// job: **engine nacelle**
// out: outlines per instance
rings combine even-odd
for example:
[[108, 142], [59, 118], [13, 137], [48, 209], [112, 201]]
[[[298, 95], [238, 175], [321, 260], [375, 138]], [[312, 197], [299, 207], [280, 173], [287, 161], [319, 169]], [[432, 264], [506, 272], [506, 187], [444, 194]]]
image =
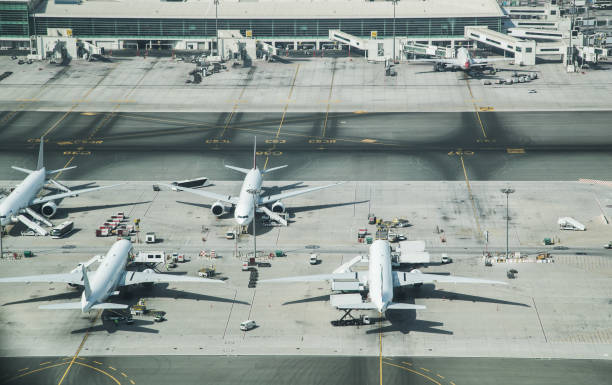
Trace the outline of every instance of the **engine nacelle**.
[[52, 201], [45, 203], [41, 208], [41, 212], [45, 217], [50, 218], [54, 216], [57, 211], [57, 204], [53, 201]]
[[219, 217], [228, 212], [228, 210], [224, 204], [222, 202], [218, 201], [211, 206], [211, 210], [212, 214], [218, 217]]
[[285, 211], [285, 205], [279, 200], [272, 205], [272, 211], [276, 213], [284, 213]]

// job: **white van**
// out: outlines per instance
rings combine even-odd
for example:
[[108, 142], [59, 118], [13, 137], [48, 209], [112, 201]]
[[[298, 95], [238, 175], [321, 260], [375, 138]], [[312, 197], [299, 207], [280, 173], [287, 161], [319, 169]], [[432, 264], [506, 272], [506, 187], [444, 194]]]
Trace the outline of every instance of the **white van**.
[[256, 324], [254, 320], [246, 320], [248, 321], [243, 321], [240, 325], [240, 330], [245, 331], [251, 330], [252, 329], [256, 327]]

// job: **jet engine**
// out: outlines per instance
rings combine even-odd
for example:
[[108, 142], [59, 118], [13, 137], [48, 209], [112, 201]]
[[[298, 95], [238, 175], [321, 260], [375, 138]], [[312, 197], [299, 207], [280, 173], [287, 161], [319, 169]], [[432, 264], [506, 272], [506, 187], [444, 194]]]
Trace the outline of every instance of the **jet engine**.
[[53, 201], [52, 201], [45, 203], [41, 208], [41, 212], [45, 217], [50, 218], [54, 216], [57, 210], [57, 204]]
[[211, 211], [215, 216], [219, 217], [226, 213], [228, 211], [226, 207], [222, 202], [218, 201], [216, 201], [211, 207]]
[[276, 201], [272, 206], [272, 211], [276, 213], [284, 213], [285, 211], [285, 205], [279, 200], [280, 201]]

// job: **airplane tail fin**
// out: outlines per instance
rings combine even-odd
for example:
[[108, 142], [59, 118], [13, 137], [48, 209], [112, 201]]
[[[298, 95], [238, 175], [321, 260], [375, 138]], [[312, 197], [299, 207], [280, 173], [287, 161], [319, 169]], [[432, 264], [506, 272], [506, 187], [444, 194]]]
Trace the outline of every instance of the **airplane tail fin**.
[[242, 173], [247, 174], [250, 170], [234, 166], [229, 165], [225, 165], [225, 167]]
[[44, 137], [43, 135], [40, 139], [39, 152], [37, 166], [37, 170], [39, 170], [43, 168], [44, 166]]
[[40, 304], [39, 309], [55, 310], [74, 309], [81, 309], [83, 305], [79, 302], [69, 302], [67, 303], [61, 303], [45, 305], [41, 305]]
[[280, 166], [264, 170], [265, 171], [262, 171], [263, 174], [267, 174], [272, 172], [283, 168], [288, 167], [288, 165], [282, 165], [284, 166]]
[[91, 297], [91, 289], [87, 273], [87, 270], [85, 264], [81, 265], [81, 270], [83, 275], [84, 289], [84, 294], [86, 299]]
[[15, 170], [23, 172], [29, 174], [33, 172], [33, 170], [29, 170], [29, 169], [22, 168], [15, 166], [11, 166], [11, 168], [13, 168]]
[[71, 166], [69, 167], [48, 171], [45, 173], [48, 175], [54, 174], [68, 170], [76, 168], [78, 166]]

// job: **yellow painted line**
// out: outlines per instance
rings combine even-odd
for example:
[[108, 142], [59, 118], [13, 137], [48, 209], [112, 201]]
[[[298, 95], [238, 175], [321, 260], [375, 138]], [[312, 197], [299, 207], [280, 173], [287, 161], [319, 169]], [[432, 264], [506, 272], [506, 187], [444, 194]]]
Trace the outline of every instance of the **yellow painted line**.
[[412, 366], [413, 364], [409, 362], [402, 362], [402, 364], [406, 364], [407, 365]]
[[422, 370], [428, 372], [430, 372], [430, 370], [422, 367], [419, 368]]
[[85, 103], [90, 101], [87, 99], [74, 99], [73, 102], [78, 104], [79, 103]]
[[111, 366], [109, 366], [110, 369], [114, 371], [118, 370], [117, 369]]
[[101, 373], [105, 375], [114, 381], [117, 385], [121, 385], [121, 382], [116, 379], [118, 378], [116, 378], [109, 373], [96, 367], [83, 363], [79, 362], [75, 362], [75, 364], [90, 368]]
[[507, 148], [507, 153], [510, 154], [525, 154], [525, 149], [523, 148]]
[[58, 384], [59, 385], [61, 385], [66, 377], [71, 368], [75, 362], [78, 356], [88, 337], [88, 333], [86, 333], [77, 350], [75, 354], [69, 364], [66, 370], [60, 380]]
[[135, 101], [130, 99], [126, 99], [122, 100], [109, 100], [113, 103], [121, 104], [128, 103], [135, 103]]
[[57, 364], [56, 364], [36, 369], [26, 372], [11, 378], [8, 382], [11, 382], [19, 378], [38, 372], [55, 367], [61, 366], [67, 364], [67, 362], [62, 362]]
[[101, 365], [104, 363], [97, 361], [91, 361], [97, 364]]
[[473, 213], [477, 227], [478, 235], [479, 239], [480, 238], [482, 234], [480, 226], [476, 208], [468, 176], [463, 157], [463, 155], [460, 155], [460, 159], [468, 191], [473, 211]]
[[364, 110], [358, 110], [353, 112], [355, 114], [365, 114], [368, 112]]
[[425, 378], [438, 385], [442, 385], [442, 384], [433, 378], [427, 375], [412, 369], [404, 367], [400, 365], [397, 365], [393, 363], [385, 362], [386, 365], [393, 366], [401, 369], [418, 375]]
[[126, 378], [128, 377], [127, 374], [123, 373], [125, 372], [120, 372], [121, 375]]
[[359, 142], [364, 143], [375, 143], [378, 141], [374, 139], [363, 139]]
[[332, 77], [330, 85], [325, 116], [324, 123], [322, 131], [322, 137], [325, 137], [328, 120], [329, 112], [331, 104], [331, 98], [333, 90], [333, 86], [335, 77], [335, 70], [332, 74]]
[[61, 141], [56, 143], [61, 146], [67, 145], [70, 145], [74, 143], [71, 141]]
[[46, 135], [57, 127], [72, 111], [76, 106], [77, 105], [73, 105], [70, 109], [61, 116], [59, 120], [57, 120], [47, 131], [46, 130], [42, 136], [46, 136]]
[[485, 107], [480, 107], [479, 109], [484, 112], [485, 111], [494, 111], [494, 108], [489, 106]]
[[36, 98], [29, 99], [26, 98], [22, 99], [15, 99], [16, 101], [23, 102], [35, 102], [40, 100], [38, 99], [34, 99]]
[[91, 112], [82, 112], [81, 115], [88, 116], [92, 116], [97, 115], [97, 113]]
[[[283, 125], [284, 124], [287, 111], [292, 95], [294, 91], [296, 81], [300, 68], [300, 64], [298, 64], [293, 78], [287, 102], [284, 107], [280, 122], [274, 139], [278, 139]], [[267, 156], [265, 162], [263, 170], [266, 170], [269, 160], [269, 156]], [[271, 151], [275, 149], [276, 145], [273, 145]]]
[[449, 384], [452, 385], [456, 385], [454, 382], [450, 381]]
[[129, 380], [132, 385], [135, 385], [135, 381], [134, 381], [131, 379]]
[[441, 374], [436, 374], [436, 376], [442, 379], [445, 379], [445, 377], [440, 375]]
[[30, 369], [27, 367], [25, 368], [20, 369], [17, 371], [21, 372], [22, 371]]

